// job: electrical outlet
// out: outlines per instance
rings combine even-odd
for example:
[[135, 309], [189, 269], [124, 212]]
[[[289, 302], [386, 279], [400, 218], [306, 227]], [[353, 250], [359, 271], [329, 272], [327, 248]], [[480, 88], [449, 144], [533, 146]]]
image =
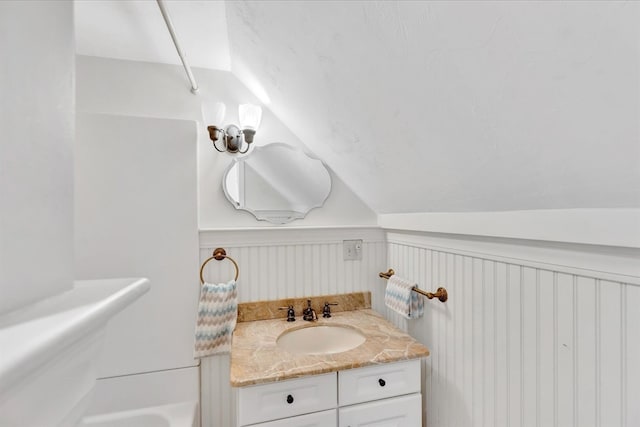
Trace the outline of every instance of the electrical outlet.
[[343, 240], [343, 260], [362, 260], [362, 254], [363, 240]]

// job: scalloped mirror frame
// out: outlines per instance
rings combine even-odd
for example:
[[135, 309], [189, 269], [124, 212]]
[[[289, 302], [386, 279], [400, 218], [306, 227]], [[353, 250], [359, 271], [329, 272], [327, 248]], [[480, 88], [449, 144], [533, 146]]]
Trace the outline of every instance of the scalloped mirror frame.
[[[327, 167], [320, 159], [299, 148], [283, 143], [273, 143], [257, 147], [248, 155], [236, 159], [226, 168], [222, 182], [223, 190], [227, 199], [237, 209], [249, 212], [258, 220], [267, 221], [274, 224], [285, 224], [297, 219], [302, 219], [313, 209], [323, 206], [331, 191], [331, 178]], [[267, 203], [269, 209], [261, 209], [258, 203]], [[248, 180], [253, 180], [253, 186], [249, 186]], [[238, 188], [231, 188], [234, 184]]]

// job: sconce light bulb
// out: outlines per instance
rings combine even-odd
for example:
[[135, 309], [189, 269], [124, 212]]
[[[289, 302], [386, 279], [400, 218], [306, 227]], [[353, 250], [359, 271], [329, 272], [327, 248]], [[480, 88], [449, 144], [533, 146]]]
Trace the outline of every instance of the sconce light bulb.
[[206, 101], [202, 103], [201, 107], [203, 119], [205, 124], [213, 125], [218, 126], [222, 126], [223, 122], [226, 112], [226, 107], [224, 103], [220, 102], [208, 102]]
[[261, 107], [255, 105], [249, 104], [240, 104], [239, 107], [239, 116], [240, 126], [243, 130], [247, 129], [255, 131], [257, 131], [261, 121], [262, 111]]

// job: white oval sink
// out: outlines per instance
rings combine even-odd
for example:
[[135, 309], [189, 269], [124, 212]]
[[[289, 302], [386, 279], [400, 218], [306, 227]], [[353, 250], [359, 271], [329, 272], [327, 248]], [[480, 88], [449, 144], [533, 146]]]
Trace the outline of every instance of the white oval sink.
[[341, 325], [319, 325], [285, 331], [278, 337], [276, 343], [279, 348], [292, 353], [316, 355], [321, 354], [331, 354], [343, 352], [350, 350], [364, 343], [366, 339], [364, 335], [352, 327]]

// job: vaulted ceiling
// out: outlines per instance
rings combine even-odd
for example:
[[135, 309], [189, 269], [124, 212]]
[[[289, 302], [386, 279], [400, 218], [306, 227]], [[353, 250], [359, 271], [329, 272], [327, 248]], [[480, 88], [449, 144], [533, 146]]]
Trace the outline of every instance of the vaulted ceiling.
[[[273, 1], [169, 1], [168, 7], [191, 63], [205, 68], [230, 69], [317, 155], [325, 162], [377, 213], [480, 211], [595, 207], [640, 207], [640, 4], [631, 2], [551, 2]], [[154, 2], [76, 2], [78, 53], [177, 64], [175, 52]]]
[[[76, 43], [76, 50], [78, 54], [130, 60], [171, 64], [181, 64], [170, 36], [156, 1], [148, 0], [78, 0], [74, 1]], [[186, 1], [165, 1], [169, 14], [191, 66], [222, 70], [230, 70], [230, 56], [225, 11], [225, 3], [221, 1]]]

